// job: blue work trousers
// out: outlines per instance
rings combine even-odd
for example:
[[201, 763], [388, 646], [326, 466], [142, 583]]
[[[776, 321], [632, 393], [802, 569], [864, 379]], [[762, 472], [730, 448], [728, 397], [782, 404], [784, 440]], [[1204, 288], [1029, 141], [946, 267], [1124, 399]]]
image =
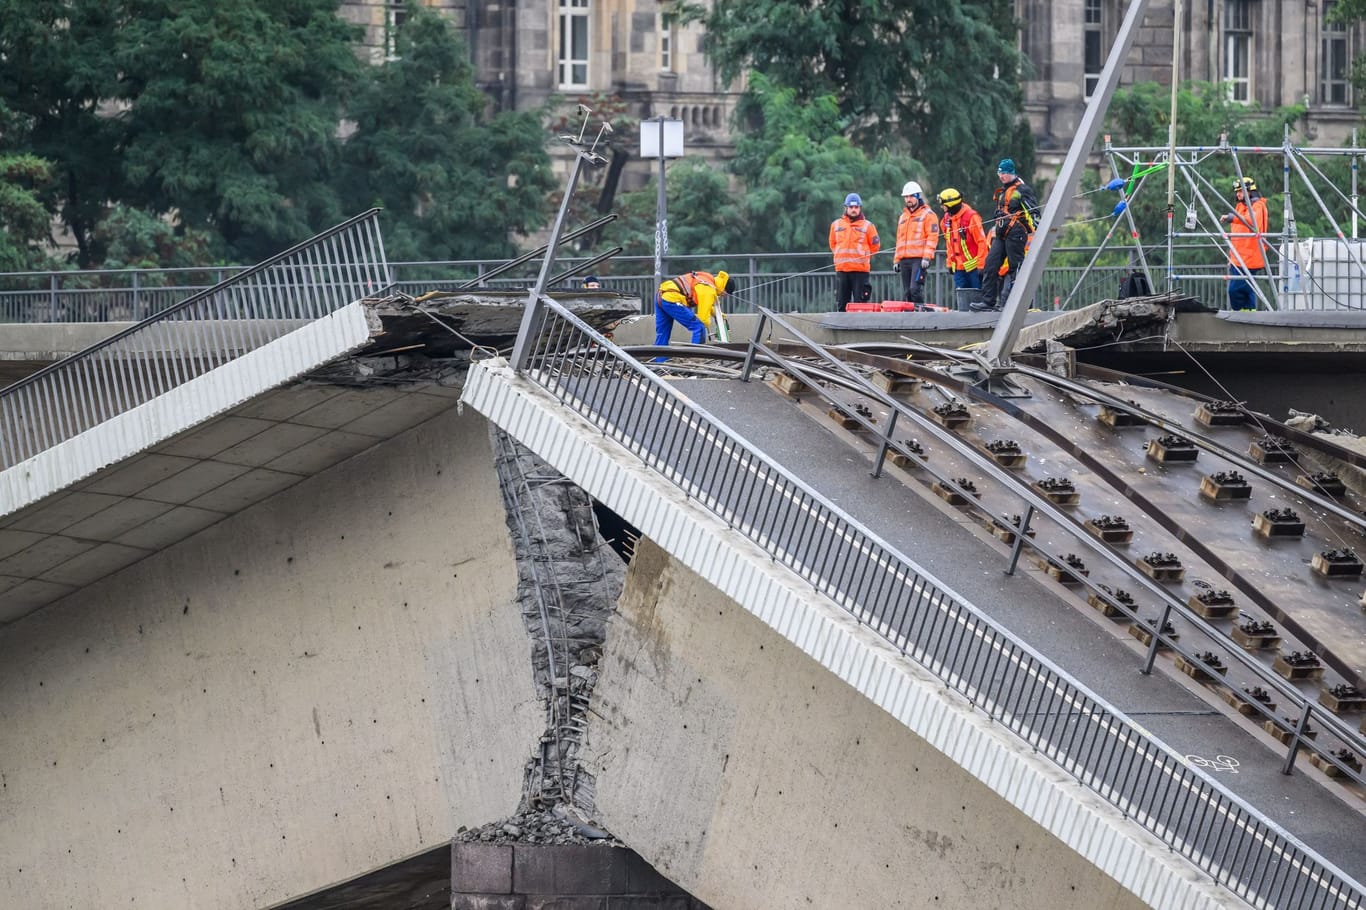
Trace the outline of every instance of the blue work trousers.
[[1252, 282], [1255, 278], [1266, 275], [1266, 268], [1246, 270], [1237, 265], [1230, 265], [1228, 270], [1229, 280], [1227, 292], [1230, 309], [1235, 310], [1257, 310], [1257, 299]]
[[982, 273], [980, 269], [970, 271], [962, 270], [956, 270], [952, 273], [955, 288], [960, 289], [980, 289], [982, 286]]

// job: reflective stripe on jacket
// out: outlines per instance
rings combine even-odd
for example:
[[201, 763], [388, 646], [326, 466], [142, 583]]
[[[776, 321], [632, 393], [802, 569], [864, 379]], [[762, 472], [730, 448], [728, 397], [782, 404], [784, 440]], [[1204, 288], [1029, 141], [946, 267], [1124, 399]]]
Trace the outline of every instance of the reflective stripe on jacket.
[[956, 213], [950, 213], [946, 210], [941, 227], [945, 239], [947, 268], [951, 271], [975, 271], [981, 267], [988, 249], [981, 216], [967, 204], [963, 202]]
[[704, 325], [709, 325], [718, 295], [715, 285], [716, 279], [711, 273], [703, 271], [694, 271], [663, 280], [659, 287], [659, 295], [663, 300], [696, 309], [698, 318]]
[[996, 189], [993, 195], [996, 207], [994, 216], [996, 228], [1000, 234], [1006, 233], [1020, 223], [1032, 234], [1036, 226], [1026, 210], [1021, 192], [1028, 187], [1018, 177]]
[[898, 262], [904, 259], [923, 260], [933, 258], [938, 244], [938, 222], [933, 210], [927, 204], [922, 204], [913, 212], [904, 208], [898, 222], [894, 260]]
[[1228, 229], [1232, 247], [1232, 252], [1229, 259], [1230, 265], [1239, 266], [1251, 270], [1265, 268], [1266, 263], [1263, 248], [1263, 235], [1268, 229], [1268, 212], [1264, 198], [1258, 196], [1252, 200], [1250, 213], [1247, 205], [1241, 202], [1235, 207], [1233, 220]]
[[829, 233], [829, 246], [834, 255], [835, 271], [867, 272], [871, 270], [871, 256], [880, 250], [880, 240], [876, 227], [864, 217], [856, 221], [844, 216], [832, 222]]

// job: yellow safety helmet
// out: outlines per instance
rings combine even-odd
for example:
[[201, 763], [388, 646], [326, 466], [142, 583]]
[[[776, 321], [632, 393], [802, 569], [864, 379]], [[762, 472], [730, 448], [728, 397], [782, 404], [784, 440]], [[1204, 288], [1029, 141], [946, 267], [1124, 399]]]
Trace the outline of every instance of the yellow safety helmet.
[[725, 270], [720, 270], [716, 273], [715, 286], [718, 291], [723, 294], [728, 292], [730, 284], [730, 276]]
[[1233, 184], [1233, 190], [1244, 189], [1251, 191], [1258, 191], [1258, 187], [1252, 177], [1244, 177], [1240, 179], [1235, 178]]
[[961, 193], [955, 188], [946, 188], [939, 193], [938, 199], [942, 206], [951, 206], [961, 204], [963, 200]]

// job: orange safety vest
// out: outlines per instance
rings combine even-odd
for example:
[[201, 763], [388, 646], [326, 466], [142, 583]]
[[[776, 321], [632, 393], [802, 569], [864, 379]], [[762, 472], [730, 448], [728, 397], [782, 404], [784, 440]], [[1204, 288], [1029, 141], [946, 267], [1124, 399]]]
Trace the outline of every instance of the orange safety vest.
[[705, 324], [709, 322], [718, 296], [715, 276], [705, 271], [694, 271], [663, 280], [659, 288], [659, 297], [671, 303], [681, 304], [697, 310], [699, 320]]
[[835, 272], [869, 272], [871, 268], [871, 257], [881, 249], [880, 240], [876, 227], [864, 217], [854, 221], [844, 215], [832, 222], [829, 233], [829, 246], [834, 255]]
[[941, 228], [945, 238], [947, 268], [951, 271], [975, 271], [981, 267], [988, 248], [980, 215], [964, 202], [955, 216], [946, 210]]
[[930, 206], [922, 203], [914, 213], [903, 207], [898, 224], [894, 257], [897, 262], [907, 259], [918, 260], [933, 259], [938, 243], [938, 234], [939, 228], [936, 216]]
[[997, 188], [993, 195], [996, 207], [994, 217], [997, 230], [1001, 234], [1006, 233], [1022, 220], [1028, 232], [1032, 234], [1036, 226], [1029, 216], [1022, 202], [1020, 209], [1014, 213], [1010, 212], [1010, 205], [1013, 200], [1021, 195], [1020, 187], [1024, 185], [1021, 179], [1017, 178], [1010, 183]]
[[1263, 235], [1268, 229], [1268, 212], [1264, 198], [1259, 196], [1252, 200], [1250, 212], [1247, 205], [1241, 202], [1235, 207], [1234, 218], [1228, 229], [1232, 247], [1232, 252], [1229, 259], [1230, 265], [1237, 266], [1252, 270], [1265, 268], [1266, 263], [1263, 248]]

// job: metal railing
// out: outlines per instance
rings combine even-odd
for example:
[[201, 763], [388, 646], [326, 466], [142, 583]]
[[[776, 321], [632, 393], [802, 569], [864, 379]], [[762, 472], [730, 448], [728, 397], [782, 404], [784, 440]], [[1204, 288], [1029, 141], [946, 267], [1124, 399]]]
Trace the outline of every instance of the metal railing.
[[[872, 475], [879, 476], [887, 454], [895, 451], [935, 477], [939, 484], [961, 495], [970, 509], [976, 498], [952, 474], [961, 469], [938, 467], [911, 451], [906, 440], [897, 441], [898, 418], [950, 449], [1022, 502], [1018, 526], [1010, 526], [1014, 539], [1006, 575], [1012, 575], [1025, 548], [1054, 563], [1058, 560], [1033, 539], [1032, 525], [1036, 514], [1050, 519], [1082, 548], [1089, 550], [1126, 578], [1129, 584], [1156, 599], [1159, 607], [1140, 673], [1150, 674], [1160, 649], [1168, 649], [1212, 678], [1223, 676], [1201, 656], [1200, 645], [1179, 642], [1179, 636], [1164, 631], [1175, 616], [1201, 635], [1203, 641], [1279, 696], [1279, 708], [1293, 721], [1287, 724], [1273, 707], [1250, 698], [1247, 709], [1282, 728], [1289, 737], [1283, 770], [1289, 774], [1300, 750], [1310, 743], [1303, 731], [1324, 728], [1354, 754], [1366, 753], [1366, 741], [1351, 725], [1280, 676], [1246, 650], [1231, 643], [1228, 636], [1191, 608], [1186, 601], [1149, 577], [1096, 536], [1087, 532], [1080, 519], [1047, 499], [1017, 475], [978, 452], [973, 445], [878, 387], [775, 313], [763, 312], [748, 353], [745, 380], [754, 354], [761, 353], [839, 410], [880, 441]], [[831, 374], [842, 379], [845, 387], [886, 407], [892, 416], [879, 427], [834, 394], [830, 384], [807, 375], [808, 370], [760, 339], [766, 334], [766, 322], [772, 322], [813, 361], [825, 364]], [[1137, 604], [1117, 598], [1111, 590], [1082, 573], [1072, 573], [1071, 580], [1133, 622], [1142, 623]], [[1077, 397], [1089, 394], [1110, 407], [1150, 419], [1152, 414], [1107, 395], [1097, 394], [1043, 371], [1031, 371], [1038, 380], [1059, 386]], [[1191, 433], [1194, 443], [1221, 453], [1243, 470], [1289, 489], [1298, 486], [1212, 441]], [[1321, 742], [1311, 748], [1342, 777], [1366, 785], [1361, 769], [1342, 760]], [[1325, 497], [1318, 505], [1365, 532], [1366, 519]], [[1098, 477], [1108, 473], [1104, 465], [1086, 462], [1087, 453], [1073, 453]], [[1027, 422], [1057, 444], [1064, 444], [1056, 431]], [[991, 400], [990, 394], [973, 388], [970, 393]], [[960, 363], [972, 362], [966, 355], [958, 355]]]
[[317, 319], [388, 287], [389, 276], [378, 225], [378, 209], [372, 209], [194, 295], [86, 349], [0, 390], [0, 470], [6, 469], [210, 371], [297, 328], [303, 322]]
[[[166, 309], [188, 296], [246, 270], [238, 265], [211, 268], [0, 273], [0, 323], [139, 321]], [[712, 256], [672, 256], [668, 264], [671, 271], [726, 268], [742, 283], [746, 307], [735, 312], [756, 312], [759, 306], [779, 313], [828, 311], [834, 308], [836, 282], [828, 252], [783, 254], [738, 253]], [[1040, 309], [1073, 309], [1118, 296], [1122, 282], [1134, 270], [1129, 264], [1047, 266], [1035, 302]], [[452, 290], [501, 266], [505, 261], [391, 262], [395, 288], [414, 295], [433, 290]], [[653, 312], [653, 262], [650, 257], [618, 256], [601, 273], [606, 288], [641, 298], [644, 312]], [[1225, 267], [1218, 263], [1201, 267], [1181, 267], [1181, 290], [1215, 309], [1227, 306]], [[890, 269], [890, 254], [876, 256], [871, 277], [874, 301], [902, 297], [900, 277]], [[926, 301], [953, 309], [956, 300], [951, 274], [942, 269], [943, 253], [926, 280]], [[526, 289], [527, 277], [495, 277], [486, 282], [489, 288]], [[1092, 249], [1057, 248], [1054, 261], [1087, 260]], [[559, 261], [569, 269], [585, 262], [585, 257], [562, 257]], [[1154, 291], [1164, 290], [1164, 271], [1154, 270]], [[1123, 259], [1122, 251], [1107, 253], [1107, 260]], [[1320, 295], [1318, 301], [1337, 299]]]
[[1366, 905], [1364, 889], [1264, 816], [1200, 772], [1035, 651], [915, 566], [911, 561], [695, 405], [559, 305], [548, 301], [535, 338], [523, 339], [531, 355], [526, 375], [720, 518], [1025, 741], [1243, 899], [1259, 907], [1358, 909]]

